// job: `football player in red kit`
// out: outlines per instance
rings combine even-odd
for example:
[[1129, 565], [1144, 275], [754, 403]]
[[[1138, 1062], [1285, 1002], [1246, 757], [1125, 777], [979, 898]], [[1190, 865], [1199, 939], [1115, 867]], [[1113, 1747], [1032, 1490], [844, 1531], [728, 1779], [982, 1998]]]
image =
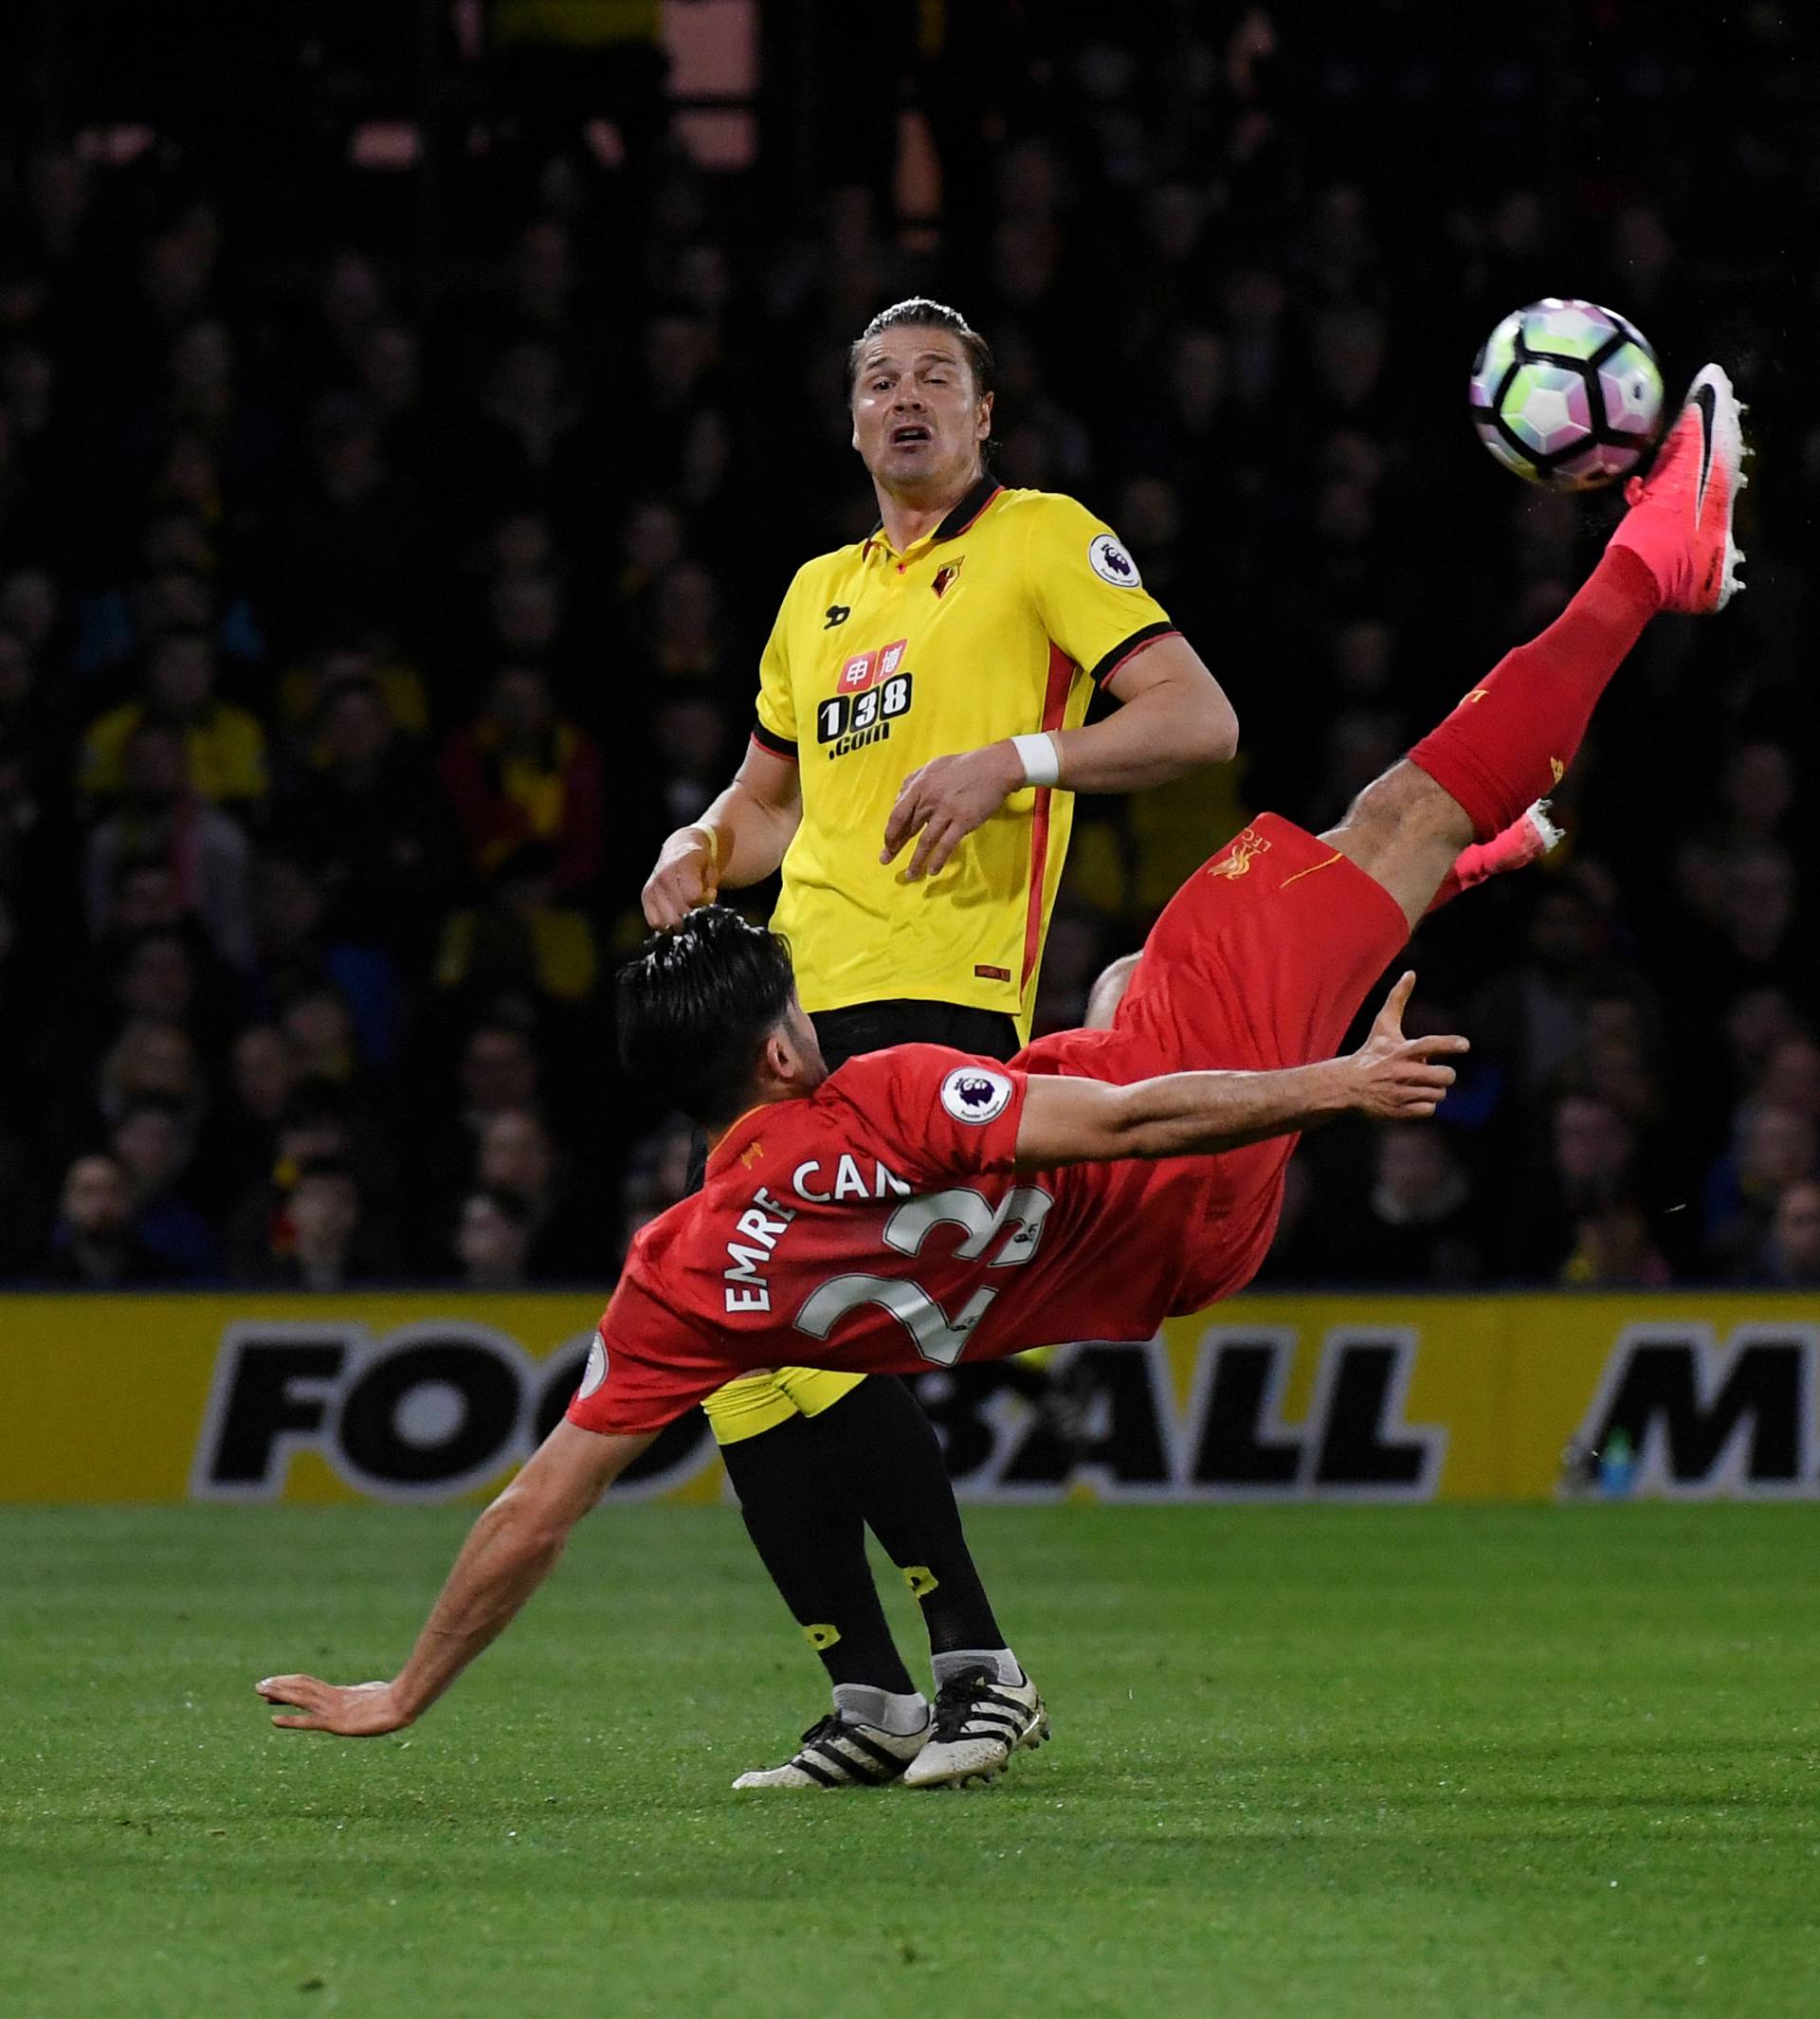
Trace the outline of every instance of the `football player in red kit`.
[[[1404, 976], [1357, 1053], [1332, 1055], [1368, 991], [1438, 895], [1473, 879], [1507, 834], [1516, 859], [1530, 851], [1526, 812], [1571, 763], [1601, 691], [1654, 613], [1717, 611], [1737, 588], [1731, 511], [1743, 482], [1738, 404], [1724, 372], [1708, 365], [1590, 581], [1542, 636], [1515, 651], [1320, 838], [1265, 814], [1180, 889], [1153, 931], [1108, 1027], [1040, 1040], [1006, 1065], [923, 1045], [861, 1058], [827, 1075], [780, 940], [713, 906], [651, 941], [621, 978], [621, 1049], [635, 1075], [668, 1083], [714, 1138], [705, 1189], [646, 1228], [635, 1246], [567, 1419], [477, 1524], [410, 1659], [392, 1681], [344, 1687], [292, 1674], [258, 1685], [287, 1727], [361, 1737], [396, 1729], [418, 1717], [504, 1626], [552, 1567], [572, 1526], [664, 1426], [739, 1370], [788, 1363], [901, 1373], [1079, 1337], [1147, 1338], [1167, 1314], [1195, 1310], [1244, 1286], [1269, 1246], [1296, 1132], [1338, 1112], [1428, 1116], [1445, 1095], [1460, 1038], [1403, 1039]], [[961, 1750], [1031, 1741], [1041, 1711], [1009, 1650], [993, 1651]], [[953, 1781], [956, 1759], [931, 1770], [903, 1779]]]

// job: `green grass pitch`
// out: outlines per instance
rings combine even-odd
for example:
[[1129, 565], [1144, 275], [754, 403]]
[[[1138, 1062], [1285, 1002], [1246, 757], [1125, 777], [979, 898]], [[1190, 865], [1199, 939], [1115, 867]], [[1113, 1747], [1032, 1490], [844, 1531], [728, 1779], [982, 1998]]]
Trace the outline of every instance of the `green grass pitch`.
[[427, 1721], [397, 1738], [356, 1745], [271, 1732], [249, 1687], [260, 1674], [297, 1665], [356, 1681], [400, 1657], [466, 1523], [447, 1511], [10, 1511], [0, 1522], [0, 2011], [8, 2018], [264, 2019], [264, 2015], [530, 2019], [666, 2014], [810, 2019], [963, 2010], [1002, 2019], [1178, 2014], [1483, 2019], [1483, 2015], [1793, 2014], [1820, 2010], [1820, 1619], [1810, 1508], [1630, 1506], [1543, 1510], [976, 1510], [970, 1524], [1009, 1629], [1052, 1702], [1056, 1741], [979, 1794], [731, 1795], [735, 1772], [774, 1759], [820, 1706], [819, 1670], [789, 1630], [730, 1514], [627, 1507], [592, 1519], [533, 1609]]

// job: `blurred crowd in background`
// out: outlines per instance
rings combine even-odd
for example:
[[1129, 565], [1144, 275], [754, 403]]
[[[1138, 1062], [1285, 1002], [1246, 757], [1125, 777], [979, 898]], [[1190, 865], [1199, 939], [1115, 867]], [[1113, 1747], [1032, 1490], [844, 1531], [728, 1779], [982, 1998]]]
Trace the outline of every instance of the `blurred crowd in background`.
[[1676, 389], [1712, 354], [1738, 378], [1761, 446], [1741, 528], [1750, 593], [1718, 624], [1665, 621], [1646, 637], [1556, 803], [1570, 841], [1547, 867], [1467, 897], [1420, 934], [1416, 1026], [1465, 1029], [1473, 1061], [1437, 1127], [1330, 1131], [1301, 1149], [1267, 1282], [1646, 1285], [1702, 1281], [1820, 1285], [1820, 971], [1811, 505], [1820, 427], [1802, 389], [1816, 287], [1815, 72], [1807, 31], [1766, 6], [1722, 22], [1624, 0], [1477, 12], [1375, 2], [1348, 9], [1077, 7], [778, 10], [762, 47], [774, 69], [795, 32], [819, 64], [819, 100], [761, 92], [753, 160], [705, 169], [670, 128], [649, 7], [546, 90], [537, 45], [490, 30], [447, 67], [468, 94], [424, 222], [428, 169], [355, 163], [348, 135], [366, 111], [358, 52], [282, 96], [272, 63], [231, 75], [193, 44], [143, 109], [123, 59], [102, 73], [41, 49], [63, 96], [10, 103], [0, 227], [0, 1278], [41, 1284], [610, 1283], [630, 1231], [681, 1193], [689, 1133], [612, 1068], [610, 986], [660, 840], [703, 809], [744, 750], [761, 642], [794, 567], [873, 523], [844, 407], [844, 347], [880, 305], [919, 291], [956, 303], [997, 348], [999, 480], [1073, 493], [1112, 523], [1240, 711], [1240, 763], [1133, 799], [1084, 802], [1043, 982], [1039, 1028], [1074, 1023], [1102, 961], [1133, 946], [1181, 877], [1262, 806], [1320, 828], [1516, 640], [1547, 623], [1595, 555], [1617, 503], [1542, 496], [1493, 466], [1466, 424], [1466, 368], [1498, 316], [1545, 292], [1600, 298], [1649, 335]]

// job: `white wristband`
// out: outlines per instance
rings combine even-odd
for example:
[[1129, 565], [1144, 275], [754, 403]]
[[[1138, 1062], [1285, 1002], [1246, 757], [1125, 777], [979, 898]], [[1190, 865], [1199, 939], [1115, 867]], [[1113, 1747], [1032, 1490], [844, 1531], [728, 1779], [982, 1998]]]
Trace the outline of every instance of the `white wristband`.
[[1058, 745], [1050, 733], [1017, 735], [1010, 739], [1024, 768], [1026, 782], [1034, 787], [1055, 787], [1060, 780], [1060, 757]]
[[721, 841], [719, 829], [703, 822], [692, 823], [681, 831], [696, 833], [701, 837], [709, 854], [711, 866], [718, 878], [721, 857]]

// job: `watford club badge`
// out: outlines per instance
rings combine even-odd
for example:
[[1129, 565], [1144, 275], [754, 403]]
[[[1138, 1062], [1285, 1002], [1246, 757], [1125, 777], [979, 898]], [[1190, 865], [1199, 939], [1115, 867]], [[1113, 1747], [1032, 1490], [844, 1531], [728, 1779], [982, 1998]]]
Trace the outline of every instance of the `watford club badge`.
[[963, 562], [958, 560], [945, 565], [936, 573], [931, 586], [937, 599], [941, 598], [958, 576]]

